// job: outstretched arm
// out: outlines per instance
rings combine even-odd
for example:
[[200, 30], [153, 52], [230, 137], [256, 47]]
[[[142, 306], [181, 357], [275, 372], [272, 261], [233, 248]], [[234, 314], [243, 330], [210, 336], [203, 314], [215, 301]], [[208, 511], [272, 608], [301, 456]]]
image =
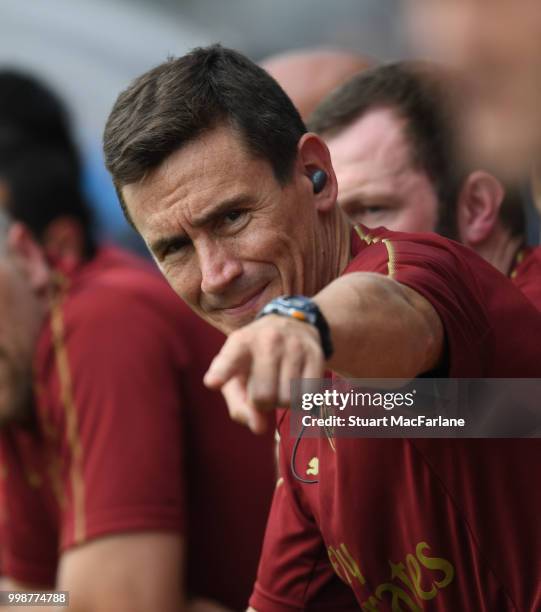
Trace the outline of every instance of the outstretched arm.
[[359, 378], [412, 378], [437, 366], [442, 357], [444, 342], [443, 326], [435, 310], [425, 298], [410, 288], [382, 275], [365, 272], [357, 272], [338, 278], [313, 298], [328, 322], [334, 347], [334, 355], [325, 363], [319, 340], [318, 331], [310, 325], [292, 318], [270, 315], [256, 321], [232, 333], [207, 372], [204, 383], [213, 388], [221, 388], [227, 401], [232, 418], [246, 424], [255, 432], [262, 432], [266, 426], [265, 412], [290, 403], [290, 380], [297, 378], [320, 378], [327, 367], [344, 376]]

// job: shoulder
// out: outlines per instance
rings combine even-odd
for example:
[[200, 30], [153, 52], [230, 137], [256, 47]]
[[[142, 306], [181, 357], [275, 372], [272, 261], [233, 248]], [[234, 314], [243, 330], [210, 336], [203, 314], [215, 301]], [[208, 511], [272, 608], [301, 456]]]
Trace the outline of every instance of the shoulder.
[[[444, 327], [453, 375], [466, 371], [462, 366], [476, 357], [477, 369], [468, 368], [469, 375], [474, 371], [489, 373], [495, 376], [531, 375], [537, 377], [539, 368], [532, 367], [531, 362], [538, 359], [539, 351], [534, 340], [541, 334], [541, 318], [532, 305], [506, 277], [469, 248], [433, 233], [414, 234], [394, 232], [379, 228], [361, 233], [354, 243], [353, 258], [346, 272], [367, 270], [385, 274], [423, 296], [436, 311]], [[512, 362], [502, 356], [512, 353], [516, 356]]]
[[178, 313], [178, 299], [151, 263], [118, 249], [108, 248], [101, 250], [95, 258], [80, 269], [76, 275], [68, 281], [65, 299], [66, 308], [85, 317], [90, 316], [98, 310], [102, 315], [104, 311], [110, 311], [113, 316], [123, 306], [132, 306], [137, 303], [150, 310], [163, 309], [169, 310], [173, 313]]
[[77, 276], [67, 291], [63, 303], [64, 317], [75, 326], [82, 322], [87, 326], [119, 325], [121, 329], [128, 324], [136, 328], [150, 327], [153, 331], [169, 337], [181, 337], [188, 341], [195, 333], [212, 344], [217, 336], [222, 343], [222, 336], [199, 319], [173, 291], [153, 264], [135, 256], [116, 249], [108, 249]]
[[357, 236], [354, 243], [353, 258], [346, 272], [362, 270], [371, 265], [373, 271], [384, 273], [405, 284], [408, 279], [413, 279], [422, 284], [444, 283], [449, 291], [475, 297], [484, 301], [496, 292], [504, 292], [515, 293], [507, 279], [497, 270], [471, 249], [459, 243], [434, 233], [413, 233], [395, 232], [382, 228], [371, 230], [362, 229], [359, 234], [357, 229]]
[[434, 233], [410, 233], [390, 231], [383, 227], [372, 229], [356, 226], [352, 236], [352, 253], [353, 257], [347, 270], [360, 269], [364, 266], [388, 266], [388, 272], [392, 273], [397, 266], [408, 264], [417, 266], [421, 269], [430, 267], [436, 264], [443, 267], [448, 266], [454, 266], [458, 263], [474, 268], [480, 267], [485, 268], [487, 264], [477, 255], [463, 245]]
[[131, 349], [148, 352], [148, 359], [157, 353], [172, 356], [177, 363], [186, 363], [200, 352], [214, 356], [223, 343], [223, 336], [199, 319], [174, 293], [152, 264], [116, 249], [102, 252], [73, 278], [51, 308], [49, 319], [42, 332], [38, 353], [44, 355], [57, 345], [59, 335], [72, 353], [87, 353], [92, 348], [101, 347], [101, 352], [106, 350], [109, 361], [115, 354], [124, 354]]
[[529, 247], [521, 250], [516, 259], [516, 266], [510, 276], [518, 285], [524, 280], [541, 280], [541, 247]]

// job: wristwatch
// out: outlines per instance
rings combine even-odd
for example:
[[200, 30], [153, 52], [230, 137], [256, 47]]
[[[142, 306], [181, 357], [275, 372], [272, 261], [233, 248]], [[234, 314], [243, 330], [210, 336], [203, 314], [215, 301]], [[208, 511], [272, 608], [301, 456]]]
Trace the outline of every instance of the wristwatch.
[[318, 331], [320, 336], [321, 346], [326, 360], [332, 356], [333, 352], [333, 347], [330, 334], [330, 330], [327, 321], [314, 301], [307, 297], [300, 295], [293, 295], [291, 296], [281, 296], [272, 300], [265, 305], [257, 315], [256, 319], [272, 314], [294, 318], [300, 321], [313, 325]]

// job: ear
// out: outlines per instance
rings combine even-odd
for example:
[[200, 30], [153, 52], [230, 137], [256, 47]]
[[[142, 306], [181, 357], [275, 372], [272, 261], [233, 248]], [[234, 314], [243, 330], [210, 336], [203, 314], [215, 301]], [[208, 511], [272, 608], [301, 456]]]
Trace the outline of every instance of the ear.
[[83, 229], [78, 221], [70, 217], [60, 217], [50, 223], [44, 233], [43, 240], [43, 248], [46, 256], [52, 267], [69, 276], [82, 263], [84, 256], [84, 238]]
[[500, 208], [505, 194], [503, 185], [490, 173], [480, 170], [469, 174], [463, 185], [459, 195], [457, 206], [457, 214], [459, 237], [461, 242], [469, 246], [475, 247], [483, 243], [489, 238], [498, 222]]
[[[314, 133], [306, 133], [300, 139], [298, 145], [298, 163], [300, 166], [299, 171], [304, 178], [306, 187], [314, 199], [317, 211], [325, 212], [332, 210], [336, 204], [338, 190], [336, 176], [333, 169], [328, 148], [322, 139]], [[315, 194], [313, 188], [311, 177], [318, 170], [323, 170], [327, 176], [327, 180], [324, 187], [319, 193]]]
[[43, 294], [48, 290], [51, 278], [51, 271], [48, 265], [43, 251], [36, 241], [28, 228], [23, 223], [15, 222], [10, 226], [7, 236], [7, 245], [8, 251], [25, 277], [33, 291], [37, 294]]

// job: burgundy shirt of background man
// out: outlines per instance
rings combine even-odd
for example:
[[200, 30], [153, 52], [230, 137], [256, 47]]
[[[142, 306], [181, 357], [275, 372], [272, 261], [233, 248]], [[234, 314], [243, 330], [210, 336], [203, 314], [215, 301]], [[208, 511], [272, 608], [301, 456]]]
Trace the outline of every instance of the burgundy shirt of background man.
[[539, 310], [541, 310], [541, 247], [528, 247], [521, 250], [517, 256], [515, 266], [510, 276], [511, 279], [514, 283]]
[[28, 585], [53, 586], [59, 554], [75, 546], [109, 534], [158, 530], [179, 533], [186, 539], [187, 594], [211, 598], [238, 610], [245, 605], [254, 580], [266, 518], [275, 481], [272, 436], [260, 440], [230, 420], [221, 394], [206, 389], [201, 381], [208, 366], [225, 338], [194, 315], [147, 263], [114, 249], [105, 249], [72, 277], [42, 331], [35, 358], [37, 419], [37, 432], [29, 432], [13, 427], [1, 433], [1, 535], [4, 574]]

